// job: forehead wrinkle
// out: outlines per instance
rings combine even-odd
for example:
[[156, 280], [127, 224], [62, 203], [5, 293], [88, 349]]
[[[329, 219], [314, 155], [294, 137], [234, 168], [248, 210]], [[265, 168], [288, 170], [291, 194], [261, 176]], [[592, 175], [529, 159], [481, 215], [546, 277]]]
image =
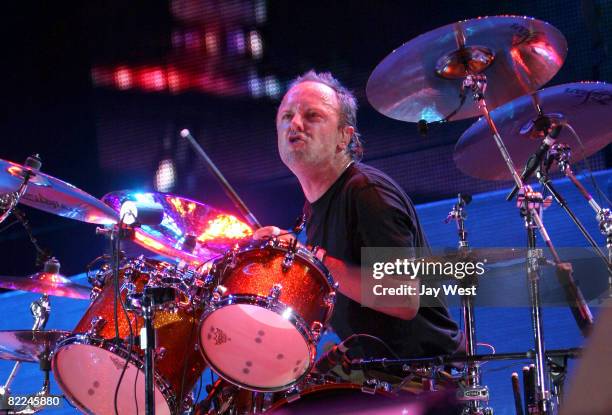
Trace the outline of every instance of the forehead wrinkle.
[[[318, 82], [306, 81], [293, 87], [285, 96], [282, 101], [278, 112], [287, 107], [287, 101], [291, 98], [296, 95], [307, 97], [313, 94], [315, 94], [321, 104], [335, 112], [340, 113], [339, 101], [334, 90], [326, 85]], [[323, 88], [319, 87], [315, 89], [311, 88], [307, 89], [298, 88], [302, 85], [307, 85], [305, 84], [322, 85]], [[301, 101], [297, 101], [300, 105]]]

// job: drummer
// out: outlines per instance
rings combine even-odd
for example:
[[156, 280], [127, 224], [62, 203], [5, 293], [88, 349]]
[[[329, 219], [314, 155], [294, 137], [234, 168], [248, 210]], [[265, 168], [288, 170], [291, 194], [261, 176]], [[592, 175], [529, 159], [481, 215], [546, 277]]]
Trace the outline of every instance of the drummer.
[[[330, 74], [310, 71], [295, 80], [281, 102], [276, 119], [279, 152], [282, 160], [298, 179], [306, 199], [304, 210], [306, 217], [307, 245], [322, 247], [319, 254], [335, 280], [339, 283], [339, 292], [331, 326], [342, 339], [356, 333], [362, 333], [378, 337], [400, 357], [417, 357], [453, 354], [462, 346], [462, 333], [450, 316], [442, 299], [426, 307], [420, 307], [418, 295], [404, 296], [406, 303], [396, 307], [362, 307], [361, 302], [361, 280], [360, 267], [362, 247], [427, 247], [427, 242], [412, 203], [403, 190], [388, 176], [379, 170], [360, 162], [363, 151], [356, 120], [357, 105], [355, 97]], [[380, 346], [379, 342], [364, 341], [360, 343], [366, 358], [389, 356], [388, 348]], [[258, 230], [253, 237], [260, 239], [280, 234], [280, 228], [268, 226]], [[411, 283], [418, 287], [418, 279]]]

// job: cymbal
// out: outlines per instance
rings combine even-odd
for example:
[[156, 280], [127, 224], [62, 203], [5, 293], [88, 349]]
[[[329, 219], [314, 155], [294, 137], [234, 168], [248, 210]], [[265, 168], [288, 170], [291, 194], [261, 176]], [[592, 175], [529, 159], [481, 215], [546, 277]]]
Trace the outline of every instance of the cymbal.
[[[557, 123], [569, 123], [580, 137], [584, 148], [579, 143], [568, 127], [564, 126], [556, 141], [570, 145], [572, 152], [571, 162], [575, 163], [597, 152], [612, 142], [612, 131], [607, 124], [612, 115], [612, 85], [601, 82], [577, 82], [549, 87], [528, 95], [516, 99], [492, 111], [491, 116], [519, 172], [532, 153], [536, 151], [543, 139], [535, 134], [533, 123], [538, 116], [537, 103], [544, 114]], [[454, 160], [459, 169], [470, 176], [490, 180], [508, 180], [512, 179], [505, 163], [493, 139], [488, 124], [482, 117], [463, 133], [455, 147]]]
[[[117, 214], [98, 199], [68, 183], [41, 172], [36, 172], [34, 176], [29, 180], [27, 189], [19, 202], [28, 206], [64, 217], [94, 224], [111, 224], [117, 221]], [[23, 165], [0, 159], [0, 194], [13, 192], [17, 190], [22, 182], [24, 173], [28, 169]]]
[[22, 277], [0, 276], [0, 288], [15, 290], [20, 290], [37, 293], [45, 293], [49, 295], [79, 299], [89, 300], [91, 291], [89, 287], [77, 284], [73, 282], [69, 279], [59, 274], [46, 272], [39, 272], [27, 277]]
[[129, 191], [116, 191], [106, 195], [101, 199], [116, 211], [120, 213], [121, 205], [126, 200], [158, 203], [163, 207], [164, 213], [162, 221], [159, 225], [151, 226], [143, 225], [135, 229], [134, 242], [156, 253], [172, 258], [183, 260], [190, 263], [202, 263], [222, 254], [241, 240], [252, 235], [252, 230], [249, 226], [232, 215], [223, 212], [203, 203], [174, 195], [154, 192], [148, 193]]
[[517, 97], [536, 90], [549, 81], [561, 67], [567, 54], [567, 43], [562, 33], [548, 23], [528, 17], [514, 16], [491, 16], [457, 22], [444, 26], [421, 35], [405, 43], [382, 60], [374, 70], [367, 83], [366, 91], [368, 99], [372, 106], [384, 115], [402, 121], [416, 122], [423, 120], [428, 122], [457, 120], [474, 117], [483, 114], [468, 92], [462, 105], [461, 88], [467, 65], [472, 73], [484, 73], [488, 79], [485, 97], [489, 109], [495, 108]]
[[41, 354], [48, 353], [53, 350], [58, 341], [62, 338], [68, 336], [71, 332], [59, 330], [0, 330], [0, 359], [27, 362], [39, 362]]

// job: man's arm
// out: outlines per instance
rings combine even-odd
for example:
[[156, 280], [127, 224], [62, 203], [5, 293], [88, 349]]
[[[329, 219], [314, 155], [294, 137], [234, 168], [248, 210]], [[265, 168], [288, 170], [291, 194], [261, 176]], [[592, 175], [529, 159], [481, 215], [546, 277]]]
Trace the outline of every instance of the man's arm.
[[[336, 258], [326, 256], [323, 263], [327, 267], [335, 281], [339, 283], [339, 291], [349, 298], [363, 305], [362, 296], [361, 268], [348, 264]], [[418, 293], [419, 287], [419, 283], [418, 279], [408, 280], [400, 280], [390, 277], [385, 277], [385, 287], [390, 288], [400, 288], [407, 285], [413, 288], [418, 295], [404, 295], [405, 303], [400, 306], [389, 307], [374, 305], [368, 305], [370, 308], [388, 315], [405, 320], [409, 320], [415, 317], [418, 311], [420, 302]]]
[[[349, 264], [339, 259], [324, 254], [324, 249], [320, 249], [317, 256], [328, 269], [335, 282], [339, 282], [339, 291], [344, 295], [362, 305], [361, 269], [357, 266]], [[369, 307], [375, 310], [400, 319], [409, 320], [415, 317], [419, 307], [419, 295], [405, 295], [405, 305], [393, 307], [375, 306]], [[279, 237], [279, 239], [289, 241], [295, 237], [275, 226], [266, 226], [259, 229], [254, 233], [253, 238], [259, 240], [274, 237]], [[385, 277], [385, 287], [394, 288], [398, 288], [402, 285], [408, 285], [413, 287], [418, 293], [419, 285], [418, 279], [412, 280], [398, 280], [391, 277]]]

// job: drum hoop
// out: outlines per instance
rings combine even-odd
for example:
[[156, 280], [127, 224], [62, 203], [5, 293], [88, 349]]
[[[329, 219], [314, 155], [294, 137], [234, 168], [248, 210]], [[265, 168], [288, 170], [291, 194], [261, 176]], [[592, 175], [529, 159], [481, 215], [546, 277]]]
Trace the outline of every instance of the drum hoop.
[[[283, 386], [266, 388], [258, 388], [238, 381], [225, 376], [221, 370], [209, 360], [201, 341], [199, 342], [199, 346], [202, 356], [211, 369], [228, 382], [243, 388], [259, 392], [277, 392], [287, 389], [300, 382], [312, 370], [316, 356], [316, 344], [318, 340], [311, 332], [303, 318], [294, 312], [290, 312], [288, 316], [287, 320], [293, 325], [306, 342], [309, 350], [309, 362], [304, 373], [295, 380]], [[280, 315], [292, 308], [279, 301], [271, 299], [267, 297], [255, 295], [229, 295], [219, 300], [211, 302], [202, 316], [199, 327], [199, 333], [202, 333], [203, 326], [206, 319], [216, 311], [230, 305], [255, 305]], [[329, 314], [326, 319], [329, 320]]]
[[[87, 345], [97, 347], [128, 361], [143, 373], [142, 375], [144, 379], [144, 361], [135, 354], [127, 351], [123, 345], [118, 345], [110, 340], [93, 338], [85, 334], [75, 334], [60, 341], [51, 354], [52, 371], [57, 382], [67, 399], [74, 405], [86, 413], [91, 413], [89, 409], [84, 406], [77, 400], [73, 397], [71, 392], [66, 388], [61, 375], [57, 370], [57, 354], [63, 346], [78, 345]], [[176, 401], [176, 396], [169, 384], [158, 372], [153, 372], [155, 385], [166, 401], [170, 409], [170, 413], [175, 413]]]
[[[261, 249], [276, 249], [285, 252], [289, 249], [289, 243], [276, 239], [261, 241], [253, 241], [246, 245], [242, 246], [238, 249], [234, 251], [230, 250], [222, 257], [216, 261], [223, 261], [233, 252], [237, 255], [242, 254]], [[296, 252], [296, 256], [305, 261], [313, 264], [318, 272], [322, 275], [328, 286], [331, 291], [336, 291], [336, 283], [328, 269], [312, 252], [304, 248], [299, 247]]]
[[285, 405], [289, 404], [309, 395], [322, 391], [339, 390], [352, 390], [367, 394], [376, 395], [376, 394], [392, 398], [396, 398], [396, 395], [382, 389], [376, 389], [372, 392], [364, 390], [364, 385], [355, 383], [340, 381], [342, 382], [333, 382], [318, 384], [317, 383], [305, 385], [305, 387], [296, 392], [292, 393], [290, 391], [283, 397], [272, 404], [266, 411], [270, 411], [275, 410]]

